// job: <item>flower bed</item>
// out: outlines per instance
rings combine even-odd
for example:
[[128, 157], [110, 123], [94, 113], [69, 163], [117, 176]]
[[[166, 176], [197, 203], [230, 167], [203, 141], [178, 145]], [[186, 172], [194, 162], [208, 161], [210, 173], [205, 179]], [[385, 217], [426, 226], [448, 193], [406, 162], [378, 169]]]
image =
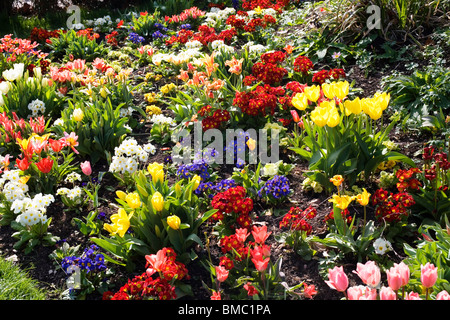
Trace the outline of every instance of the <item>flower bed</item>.
[[405, 123], [410, 115], [399, 104], [397, 93], [370, 88], [361, 89], [356, 67], [347, 60], [369, 53], [353, 44], [332, 43], [342, 51], [327, 57], [327, 50], [305, 46], [308, 36], [298, 38], [289, 21], [296, 14], [306, 17], [321, 13], [332, 7], [286, 1], [243, 1], [242, 7], [191, 8], [167, 16], [158, 11], [123, 14], [114, 24], [109, 16], [86, 22], [73, 31], [33, 29], [29, 40], [4, 35], [0, 45], [0, 111], [1, 171], [0, 248], [2, 255], [23, 265], [34, 263], [34, 277], [58, 287], [58, 292], [48, 292], [51, 299], [159, 300], [252, 300], [339, 300], [449, 300], [449, 259], [445, 253], [450, 247], [448, 212], [449, 203], [448, 118], [430, 106], [422, 124], [414, 130]]

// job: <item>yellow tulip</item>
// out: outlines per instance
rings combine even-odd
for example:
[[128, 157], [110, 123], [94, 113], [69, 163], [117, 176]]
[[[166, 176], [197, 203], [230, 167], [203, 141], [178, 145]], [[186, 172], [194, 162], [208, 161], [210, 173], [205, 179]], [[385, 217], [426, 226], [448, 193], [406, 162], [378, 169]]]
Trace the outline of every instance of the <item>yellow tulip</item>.
[[163, 168], [163, 164], [155, 162], [154, 162], [150, 164], [149, 164], [147, 168], [148, 171], [151, 175], [152, 173], [153, 172], [158, 170], [162, 170]]
[[162, 211], [164, 207], [164, 199], [160, 192], [159, 193], [158, 191], [153, 194], [151, 201], [153, 208], [157, 211]]
[[26, 139], [22, 139], [18, 138], [16, 140], [18, 144], [24, 151], [27, 150], [29, 142], [30, 142], [30, 138]]
[[340, 115], [337, 109], [338, 108], [332, 108], [328, 113], [327, 124], [329, 127], [333, 127], [337, 126], [340, 122]]
[[20, 183], [25, 184], [27, 183], [31, 176], [32, 175], [25, 175], [27, 176], [23, 176], [19, 179]]
[[122, 238], [130, 227], [130, 223], [129, 218], [126, 212], [123, 208], [120, 208], [117, 214], [115, 214], [111, 215], [110, 219], [112, 223], [113, 224], [104, 224], [104, 229], [110, 233], [110, 235], [120, 234], [118, 235]]
[[357, 201], [363, 206], [367, 206], [369, 202], [370, 196], [371, 194], [367, 192], [367, 191], [364, 187], [362, 193], [357, 195], [356, 198]]
[[156, 170], [151, 174], [153, 183], [155, 184], [159, 181], [163, 183], [165, 174], [164, 175], [164, 170], [160, 169], [162, 170]]
[[102, 97], [105, 98], [110, 94], [110, 91], [104, 87], [102, 87], [99, 92]]
[[202, 178], [200, 176], [196, 175], [192, 178], [192, 181], [194, 181], [193, 190], [195, 191], [198, 187], [200, 184], [202, 180]]
[[172, 216], [168, 216], [166, 221], [170, 228], [175, 229], [173, 230], [178, 230], [180, 227], [181, 221], [179, 217], [175, 215], [170, 215]]
[[334, 84], [327, 83], [323, 83], [321, 86], [324, 94], [328, 99], [334, 99], [335, 96], [334, 92], [334, 88], [333, 86]]
[[319, 99], [320, 95], [321, 88], [317, 85], [312, 85], [314, 86], [309, 86], [304, 89], [305, 97], [306, 95], [307, 99], [313, 102], [315, 102]]
[[333, 186], [339, 187], [342, 183], [344, 181], [344, 177], [343, 179], [342, 175], [336, 175], [331, 178], [330, 177], [330, 182], [331, 182], [335, 185]]
[[139, 197], [138, 193], [134, 192], [133, 193], [127, 194], [125, 200], [129, 206], [133, 209], [139, 208], [141, 205], [140, 197]]
[[250, 138], [249, 138], [246, 143], [249, 149], [250, 150], [254, 150], [256, 147], [256, 141], [254, 139]]
[[120, 190], [119, 190], [115, 192], [117, 193], [116, 194], [118, 198], [124, 201], [125, 201], [127, 194], [124, 192]]
[[385, 92], [381, 93], [378, 92], [374, 94], [374, 100], [375, 100], [377, 105], [384, 111], [387, 107], [389, 103], [390, 99], [390, 94]]
[[322, 127], [326, 125], [327, 124], [328, 116], [328, 112], [327, 108], [318, 106], [320, 107], [316, 107], [312, 112], [311, 110], [311, 119], [314, 123], [320, 127]]
[[304, 92], [301, 93], [297, 93], [296, 96], [295, 94], [291, 101], [292, 105], [299, 110], [303, 111], [304, 110], [308, 107], [308, 100]]
[[341, 196], [334, 194], [332, 197], [332, 199], [329, 199], [329, 202], [333, 202], [336, 207], [342, 209], [340, 210], [345, 210], [348, 206], [354, 199], [353, 197], [346, 195]]
[[358, 114], [360, 113], [362, 109], [361, 106], [361, 102], [359, 97], [358, 97], [353, 100], [345, 100], [344, 103], [344, 108], [350, 112], [354, 114]]
[[375, 103], [377, 102], [372, 99], [367, 99], [369, 98], [363, 99], [364, 101], [364, 103], [362, 103], [362, 107], [364, 111], [370, 118], [374, 120], [378, 120], [382, 115], [383, 109], [378, 105]]
[[340, 100], [342, 100], [348, 95], [349, 91], [349, 85], [348, 81], [340, 81], [336, 83], [335, 82], [333, 87], [334, 95]]

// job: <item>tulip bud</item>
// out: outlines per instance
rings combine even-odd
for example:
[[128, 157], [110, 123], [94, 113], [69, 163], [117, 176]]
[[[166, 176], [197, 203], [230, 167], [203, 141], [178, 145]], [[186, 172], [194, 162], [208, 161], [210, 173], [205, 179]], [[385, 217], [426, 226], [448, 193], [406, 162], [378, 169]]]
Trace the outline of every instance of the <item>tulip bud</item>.
[[81, 166], [80, 164], [83, 173], [88, 176], [92, 174], [92, 170], [91, 165], [89, 161], [84, 161], [86, 162], [81, 163]]
[[164, 199], [162, 195], [158, 191], [153, 194], [151, 201], [153, 208], [157, 211], [162, 211], [164, 207]]
[[167, 217], [167, 223], [171, 229], [178, 230], [180, 227], [181, 221], [179, 217], [175, 215], [170, 215], [172, 216]]
[[200, 176], [196, 175], [192, 178], [193, 183], [194, 181], [193, 190], [195, 191], [199, 186], [201, 182], [202, 178]]
[[72, 115], [74, 120], [78, 122], [82, 121], [83, 117], [84, 117], [84, 113], [83, 112], [80, 108], [76, 108], [73, 113], [73, 115]]

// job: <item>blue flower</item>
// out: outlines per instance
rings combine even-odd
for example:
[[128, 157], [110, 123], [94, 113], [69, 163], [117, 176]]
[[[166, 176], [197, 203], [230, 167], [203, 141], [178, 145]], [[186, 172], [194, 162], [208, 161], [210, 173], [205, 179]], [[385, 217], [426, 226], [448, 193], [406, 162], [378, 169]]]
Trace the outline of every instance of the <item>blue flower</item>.
[[273, 198], [278, 199], [289, 195], [290, 191], [290, 185], [289, 181], [286, 177], [277, 175], [275, 175], [275, 176], [266, 182], [262, 188], [258, 191], [258, 195], [261, 197], [263, 196], [263, 193], [267, 195], [271, 195]]
[[136, 33], [132, 32], [128, 35], [128, 39], [132, 42], [136, 44], [139, 44], [145, 41], [145, 38], [141, 36], [140, 36]]
[[179, 28], [181, 29], [188, 30], [190, 30], [192, 28], [190, 24], [182, 24], [182, 26], [181, 24]]

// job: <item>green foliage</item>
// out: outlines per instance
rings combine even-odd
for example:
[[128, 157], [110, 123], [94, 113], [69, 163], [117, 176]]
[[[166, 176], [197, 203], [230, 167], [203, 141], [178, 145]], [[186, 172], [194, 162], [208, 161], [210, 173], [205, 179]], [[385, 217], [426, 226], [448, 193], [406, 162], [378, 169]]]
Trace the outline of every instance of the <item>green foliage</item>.
[[357, 257], [360, 262], [367, 256], [373, 253], [374, 249], [371, 245], [374, 240], [379, 237], [383, 230], [382, 228], [377, 228], [372, 220], [368, 221], [360, 234], [358, 231], [358, 227], [359, 223], [358, 219], [352, 219], [351, 225], [347, 225], [342, 216], [341, 210], [334, 205], [334, 226], [323, 239], [316, 236], [311, 237], [311, 242], [316, 242], [325, 246], [336, 250], [344, 255], [352, 255]]
[[390, 93], [392, 97], [391, 106], [397, 110], [403, 112], [409, 119], [412, 125], [419, 125], [423, 116], [431, 115], [441, 109], [445, 112], [449, 109], [450, 103], [450, 70], [444, 67], [431, 65], [423, 70], [417, 70], [412, 74], [408, 76], [395, 74], [389, 76], [384, 79], [384, 90]]
[[76, 30], [71, 29], [69, 30], [59, 32], [59, 37], [55, 38], [50, 38], [50, 42], [46, 45], [51, 49], [50, 56], [53, 59], [63, 59], [67, 61], [73, 59], [83, 59], [87, 61], [92, 61], [96, 58], [107, 56], [108, 48], [107, 46], [102, 40], [99, 44], [95, 38], [87, 35], [78, 35]]
[[[421, 292], [421, 287], [420, 277], [421, 275], [421, 265], [424, 265], [428, 262], [437, 267], [438, 271], [438, 278], [433, 288], [434, 293], [437, 293], [443, 290], [450, 291], [450, 258], [448, 254], [450, 251], [450, 236], [447, 230], [442, 228], [439, 224], [428, 221], [424, 221], [423, 225], [418, 230], [420, 234], [424, 234], [426, 236], [426, 240], [420, 240], [415, 248], [408, 244], [404, 244], [404, 251], [408, 257], [404, 262], [410, 267], [411, 277], [408, 285], [411, 289], [418, 290], [415, 292]], [[447, 221], [447, 228], [449, 227], [448, 220]]]
[[[128, 129], [124, 126], [127, 122], [127, 117], [120, 117], [120, 111], [122, 104], [118, 106], [113, 106], [109, 98], [105, 101], [98, 100], [93, 104], [81, 99], [73, 103], [69, 100], [69, 105], [61, 114], [62, 124], [53, 127], [57, 134], [61, 135], [65, 132], [75, 132], [78, 137], [79, 144], [76, 148], [79, 153], [84, 157], [90, 157], [91, 163], [95, 163], [102, 159], [109, 159], [115, 147], [119, 146], [124, 136], [128, 133]], [[84, 115], [82, 121], [75, 121], [72, 116], [73, 112], [76, 108], [80, 108]]]

